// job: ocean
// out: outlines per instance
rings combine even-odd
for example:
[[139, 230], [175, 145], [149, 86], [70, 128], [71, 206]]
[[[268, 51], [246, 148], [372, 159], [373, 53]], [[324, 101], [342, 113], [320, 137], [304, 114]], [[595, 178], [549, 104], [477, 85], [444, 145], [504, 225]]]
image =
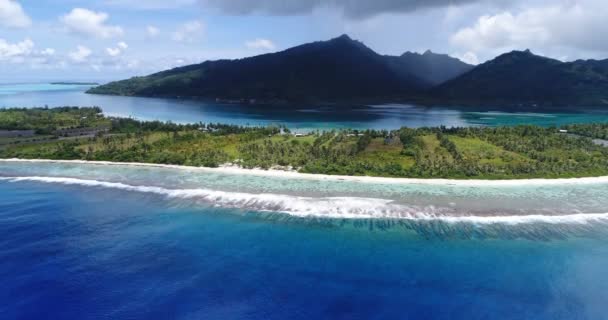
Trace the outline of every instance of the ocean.
[[324, 180], [231, 174], [223, 171], [91, 164], [12, 162], [0, 162], [0, 313], [2, 319], [497, 319], [605, 319], [608, 312], [608, 213], [608, 182], [491, 184], [405, 184], [328, 179]]

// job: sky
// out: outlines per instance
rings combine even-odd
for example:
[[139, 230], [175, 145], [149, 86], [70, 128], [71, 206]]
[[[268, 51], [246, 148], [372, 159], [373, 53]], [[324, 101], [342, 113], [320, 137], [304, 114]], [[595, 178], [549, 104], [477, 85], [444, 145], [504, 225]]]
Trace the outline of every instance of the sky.
[[529, 49], [535, 53], [566, 61], [581, 59], [608, 59], [608, 0], [171, 0], [0, 0], [0, 82], [80, 80], [105, 81], [147, 74], [165, 69], [212, 59], [234, 59], [282, 50], [303, 43], [329, 39], [346, 33], [382, 54], [398, 55], [406, 51], [447, 53], [471, 64], [482, 63], [504, 52]]

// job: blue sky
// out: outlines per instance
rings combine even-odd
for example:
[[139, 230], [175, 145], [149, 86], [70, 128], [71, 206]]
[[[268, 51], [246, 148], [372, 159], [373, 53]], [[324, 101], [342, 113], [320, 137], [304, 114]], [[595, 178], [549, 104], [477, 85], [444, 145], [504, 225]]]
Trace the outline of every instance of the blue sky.
[[400, 54], [406, 51], [432, 51], [450, 54], [471, 63], [483, 62], [505, 51], [530, 48], [534, 52], [563, 60], [586, 58], [608, 58], [608, 22], [608, 4], [603, 0], [300, 0], [150, 0], [146, 1], [122, 0], [0, 0], [0, 82], [11, 82], [42, 80], [109, 80], [150, 73], [172, 67], [210, 59], [237, 58], [281, 50], [301, 43], [332, 38], [345, 32], [383, 54]]

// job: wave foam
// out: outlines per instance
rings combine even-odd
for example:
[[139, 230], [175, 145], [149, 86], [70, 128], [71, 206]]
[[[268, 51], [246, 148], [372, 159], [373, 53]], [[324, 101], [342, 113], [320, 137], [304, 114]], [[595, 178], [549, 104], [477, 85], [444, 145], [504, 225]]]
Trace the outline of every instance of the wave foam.
[[0, 180], [12, 182], [21, 182], [25, 181], [117, 189], [133, 192], [154, 194], [176, 199], [188, 199], [205, 202], [217, 206], [234, 208], [249, 209], [257, 211], [278, 212], [300, 217], [310, 217], [352, 219], [399, 219], [423, 221], [441, 221], [449, 223], [494, 224], [526, 224], [535, 223], [558, 224], [585, 224], [591, 222], [608, 222], [608, 213], [581, 213], [565, 215], [520, 215], [498, 216], [462, 216], [452, 215], [441, 208], [429, 207], [415, 207], [397, 204], [391, 200], [371, 198], [349, 197], [332, 197], [318, 198], [276, 194], [258, 194], [220, 191], [205, 189], [170, 189], [153, 186], [138, 186], [115, 182], [110, 182], [62, 177], [47, 177], [34, 176], [30, 177], [2, 177]]
[[467, 187], [484, 187], [491, 186], [495, 187], [502, 186], [506, 187], [521, 186], [530, 186], [535, 185], [540, 186], [561, 185], [598, 184], [608, 184], [608, 176], [572, 178], [538, 179], [483, 180], [467, 179], [468, 180], [412, 178], [398, 178], [363, 176], [350, 176], [315, 174], [301, 173], [296, 171], [253, 169], [247, 169], [228, 164], [215, 168], [147, 163], [76, 160], [25, 159], [22, 159], [15, 158], [11, 159], [0, 159], [0, 163], [43, 163], [112, 166], [165, 168], [170, 169], [217, 173], [235, 175], [241, 175], [264, 176], [276, 178], [305, 179], [309, 180], [330, 181], [349, 181], [361, 183], [406, 184], [437, 185], [447, 185]]

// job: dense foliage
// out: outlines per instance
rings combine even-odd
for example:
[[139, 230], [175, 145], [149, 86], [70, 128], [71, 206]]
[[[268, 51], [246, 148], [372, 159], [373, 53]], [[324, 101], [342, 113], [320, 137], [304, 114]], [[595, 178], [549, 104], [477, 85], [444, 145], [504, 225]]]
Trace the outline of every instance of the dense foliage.
[[[363, 131], [349, 130], [313, 132], [305, 136], [293, 136], [286, 127], [245, 127], [217, 124], [192, 124], [186, 125], [163, 122], [143, 122], [132, 119], [108, 118], [99, 115], [98, 122], [110, 122], [113, 128], [107, 134], [83, 137], [61, 137], [51, 141], [15, 143], [0, 150], [0, 157], [102, 160], [106, 161], [155, 163], [213, 167], [228, 163], [233, 163], [249, 168], [291, 167], [302, 172], [331, 174], [405, 177], [480, 178], [488, 179], [538, 177], [571, 177], [608, 175], [608, 148], [590, 138], [605, 138], [608, 128], [605, 124], [573, 125], [567, 127], [572, 133], [560, 133], [558, 129], [529, 126], [486, 128], [403, 128], [395, 131], [369, 130]], [[38, 127], [37, 119], [43, 119], [45, 129], [49, 124], [49, 118], [60, 111], [50, 109], [32, 110], [36, 117], [29, 117], [25, 126]], [[83, 109], [69, 111], [75, 114], [93, 112], [98, 109]], [[52, 126], [64, 125], [64, 118], [59, 116]], [[13, 115], [16, 110], [8, 110], [3, 112]]]
[[110, 127], [110, 121], [102, 115], [100, 108], [96, 107], [89, 108], [67, 107], [61, 107], [59, 108], [32, 108], [28, 109], [24, 108], [0, 109], [0, 130], [35, 130], [40, 134], [49, 134], [58, 129], [62, 129], [88, 127]]
[[569, 125], [564, 128], [569, 131], [568, 132], [591, 138], [598, 139], [608, 140], [608, 124], [601, 124], [579, 125], [575, 124], [573, 125]]

